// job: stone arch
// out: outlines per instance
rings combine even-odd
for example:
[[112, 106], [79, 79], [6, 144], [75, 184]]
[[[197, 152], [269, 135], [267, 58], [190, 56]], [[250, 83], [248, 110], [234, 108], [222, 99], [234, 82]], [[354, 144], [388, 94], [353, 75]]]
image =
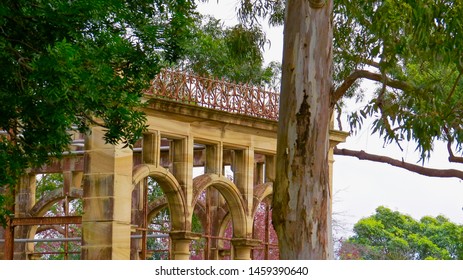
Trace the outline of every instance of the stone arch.
[[[276, 233], [271, 223], [272, 216], [271, 215], [271, 201], [273, 194], [273, 182], [268, 182], [255, 186], [254, 191], [254, 195], [252, 215], [253, 221], [253, 238], [263, 241], [257, 250], [253, 252], [252, 258], [274, 259], [276, 254], [275, 253], [275, 247], [278, 243]], [[258, 220], [257, 214], [261, 208], [258, 207], [262, 204], [260, 203], [266, 203], [264, 213], [260, 212], [261, 214], [265, 214], [265, 216], [259, 216], [265, 220]], [[265, 231], [261, 231], [263, 229], [258, 226], [265, 226]], [[267, 198], [270, 201], [266, 201]], [[268, 208], [270, 205], [270, 209]], [[270, 217], [268, 216], [270, 213]]]
[[253, 220], [255, 217], [255, 215], [258, 207], [261, 202], [266, 198], [273, 195], [273, 184], [272, 182], [268, 182], [266, 183], [257, 185], [254, 189], [254, 196], [252, 214]]
[[143, 179], [149, 176], [155, 179], [159, 184], [166, 197], [171, 216], [171, 231], [187, 230], [187, 205], [181, 188], [176, 178], [167, 169], [153, 165], [146, 164], [142, 164], [134, 167], [132, 182], [134, 186], [139, 183]]
[[202, 222], [203, 226], [206, 219], [206, 207], [203, 202], [199, 201], [197, 201], [194, 208], [194, 212], [197, 216]]
[[[66, 196], [71, 200], [78, 199], [83, 197], [83, 190], [79, 188], [72, 188], [69, 194], [66, 195], [63, 187], [61, 187], [49, 192], [37, 201], [28, 213], [28, 216], [33, 217], [40, 217], [44, 216], [47, 211], [57, 202], [66, 198]], [[27, 233], [27, 239], [33, 239], [36, 233], [39, 226], [28, 226]], [[29, 243], [26, 247], [26, 252], [34, 252], [34, 243]]]
[[[166, 207], [168, 207], [168, 203], [166, 197], [162, 196], [153, 201], [150, 202], [148, 206], [148, 218], [147, 216], [148, 221], [149, 221], [155, 217], [158, 213]], [[198, 201], [196, 206], [199, 208], [195, 208], [194, 213], [195, 214], [197, 215], [201, 222], [202, 226], [204, 226], [205, 215], [205, 207], [202, 202]]]
[[225, 232], [227, 228], [228, 224], [229, 223], [231, 219], [231, 215], [229, 211], [225, 217], [224, 217], [222, 221], [218, 233], [219, 231], [219, 236], [222, 237], [225, 235]]
[[34, 217], [39, 217], [44, 215], [47, 210], [55, 203], [65, 198], [66, 196], [71, 199], [75, 199], [82, 198], [83, 194], [83, 190], [74, 188], [71, 189], [69, 194], [65, 195], [63, 187], [54, 190], [48, 193], [39, 200], [34, 205], [29, 212], [29, 216]]
[[152, 220], [158, 213], [166, 207], [168, 207], [168, 204], [166, 196], [162, 196], [157, 198], [153, 201], [150, 202], [148, 206], [148, 213], [147, 217], [148, 221]]
[[234, 183], [224, 176], [213, 174], [204, 174], [194, 178], [193, 183], [194, 194], [193, 198], [192, 207], [196, 204], [199, 196], [207, 187], [215, 187], [222, 195], [226, 201], [230, 212], [233, 224], [233, 233], [236, 238], [247, 238], [248, 226], [246, 212], [244, 206], [244, 202], [238, 189]]
[[[221, 223], [219, 228], [218, 235], [220, 237], [224, 237], [225, 235], [226, 230], [229, 222], [230, 222], [231, 219], [231, 215], [229, 211], [226, 216], [223, 219]], [[218, 247], [221, 248], [225, 247], [224, 246], [224, 241], [223, 239], [219, 239], [218, 243]]]

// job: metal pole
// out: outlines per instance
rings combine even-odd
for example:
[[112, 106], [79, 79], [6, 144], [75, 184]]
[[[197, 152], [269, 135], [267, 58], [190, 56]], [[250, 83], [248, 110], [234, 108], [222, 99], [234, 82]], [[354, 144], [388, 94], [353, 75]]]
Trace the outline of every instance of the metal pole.
[[212, 235], [211, 229], [210, 204], [211, 203], [210, 198], [210, 188], [207, 188], [206, 191], [206, 198], [205, 196], [206, 202], [206, 229], [205, 231], [206, 235], [205, 254], [204, 258], [205, 260], [209, 260], [210, 258], [210, 254], [211, 240], [210, 236]]
[[[54, 238], [34, 239], [14, 239], [15, 244], [16, 243], [31, 243], [50, 242], [65, 242], [63, 241], [72, 242], [81, 242], [83, 238], [79, 237], [72, 237], [70, 238]], [[150, 234], [152, 235], [147, 235], [147, 238], [165, 238], [170, 236], [167, 234]], [[131, 239], [141, 239], [143, 235], [131, 235]], [[0, 239], [0, 243], [6, 243], [6, 239]]]
[[270, 236], [269, 232], [270, 230], [270, 224], [269, 226], [270, 220], [270, 208], [269, 203], [266, 203], [265, 206], [266, 221], [265, 224], [265, 239], [264, 254], [264, 259], [267, 260], [269, 259], [269, 246], [270, 240], [269, 242]]
[[148, 212], [147, 214], [148, 204], [148, 180], [146, 177], [143, 181], [143, 186], [142, 184], [143, 192], [143, 212], [142, 229], [143, 227], [142, 235], [142, 239], [141, 258], [146, 261], [147, 249], [147, 218]]
[[13, 260], [14, 258], [14, 227], [12, 224], [12, 217], [7, 217], [7, 224], [5, 230], [5, 234], [4, 239], [5, 237], [4, 252], [4, 259], [7, 260]]
[[12, 197], [13, 201], [12, 205], [8, 206], [12, 214], [6, 217], [6, 222], [7, 222], [4, 235], [5, 240], [4, 249], [5, 250], [4, 257], [5, 260], [13, 260], [14, 258], [14, 227], [13, 222], [15, 210], [16, 194], [16, 186], [15, 186], [10, 189], [10, 193]]
[[[67, 194], [65, 197], [64, 204], [64, 208], [65, 216], [68, 216], [69, 214], [69, 202]], [[68, 260], [68, 252], [69, 246], [68, 241], [65, 241], [64, 244], [64, 260]], [[68, 235], [69, 225], [65, 223], [64, 228], [65, 226], [64, 238], [66, 238], [66, 240], [69, 236]]]

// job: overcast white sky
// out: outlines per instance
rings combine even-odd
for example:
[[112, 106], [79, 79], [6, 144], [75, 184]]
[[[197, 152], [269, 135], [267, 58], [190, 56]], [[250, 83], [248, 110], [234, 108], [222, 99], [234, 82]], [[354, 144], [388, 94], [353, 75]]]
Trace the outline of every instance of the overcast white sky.
[[[361, 161], [351, 157], [336, 156], [335, 160], [333, 185], [335, 194], [335, 201], [333, 207], [334, 212], [339, 213], [335, 218], [341, 221], [348, 229], [361, 218], [373, 214], [376, 208], [381, 205], [408, 214], [417, 219], [427, 215], [436, 216], [442, 214], [454, 222], [463, 224], [463, 183], [459, 179], [430, 178], [383, 164], [366, 161]], [[403, 146], [404, 152], [400, 151], [396, 146], [390, 145], [384, 148], [378, 136], [372, 135], [366, 130], [356, 135], [347, 138], [347, 142], [338, 146], [351, 149], [364, 150], [374, 153], [392, 156], [398, 159], [403, 158], [412, 163], [418, 161], [418, 155], [414, 153], [415, 145], [411, 144]], [[199, 6], [199, 11], [204, 14], [210, 14], [217, 18], [223, 19], [226, 24], [236, 24], [236, 0], [220, 0], [218, 4], [215, 0]], [[273, 28], [267, 31], [267, 37], [271, 42], [265, 53], [265, 62], [281, 61], [283, 34], [282, 28]], [[441, 168], [452, 168], [459, 169], [458, 165], [448, 163], [445, 145], [435, 146], [435, 152], [427, 166]], [[351, 104], [348, 109], [353, 110], [361, 105]], [[349, 129], [345, 125], [343, 129]]]

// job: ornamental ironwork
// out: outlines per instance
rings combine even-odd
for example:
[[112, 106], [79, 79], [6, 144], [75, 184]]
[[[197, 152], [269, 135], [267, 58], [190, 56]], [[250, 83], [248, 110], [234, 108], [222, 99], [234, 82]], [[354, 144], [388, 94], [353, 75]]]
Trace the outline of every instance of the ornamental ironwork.
[[154, 78], [146, 94], [152, 95], [158, 98], [166, 98], [173, 101], [185, 103], [227, 112], [268, 119], [273, 120], [278, 120], [279, 94], [265, 89], [265, 88], [227, 82], [227, 81], [201, 77], [190, 73], [170, 70], [163, 70]]

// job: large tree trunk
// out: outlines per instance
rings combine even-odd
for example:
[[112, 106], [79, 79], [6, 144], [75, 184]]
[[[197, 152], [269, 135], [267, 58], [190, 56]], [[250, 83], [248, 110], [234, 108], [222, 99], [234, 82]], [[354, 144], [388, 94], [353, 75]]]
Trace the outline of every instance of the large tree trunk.
[[328, 156], [329, 147], [330, 97], [332, 57], [332, 30], [331, 23], [332, 1], [287, 0], [284, 34], [282, 81], [278, 132], [277, 169], [273, 200], [273, 223], [279, 238], [280, 258], [285, 259], [329, 259], [333, 258], [331, 242], [331, 197], [329, 181]]

